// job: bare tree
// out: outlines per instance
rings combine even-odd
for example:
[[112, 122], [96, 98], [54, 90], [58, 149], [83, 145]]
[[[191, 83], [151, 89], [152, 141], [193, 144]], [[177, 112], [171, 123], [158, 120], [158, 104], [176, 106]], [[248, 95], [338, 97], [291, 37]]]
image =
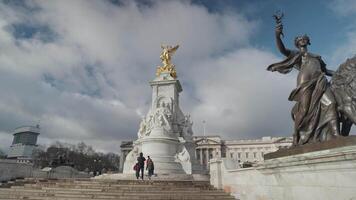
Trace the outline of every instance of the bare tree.
[[41, 168], [48, 166], [52, 166], [53, 167], [63, 165], [68, 165], [73, 167], [80, 171], [88, 171], [86, 170], [95, 171], [100, 171], [104, 170], [117, 171], [119, 166], [119, 155], [112, 153], [106, 153], [96, 152], [91, 146], [81, 142], [76, 145], [69, 144], [60, 142], [57, 141], [46, 149], [37, 149], [33, 154], [35, 166]]

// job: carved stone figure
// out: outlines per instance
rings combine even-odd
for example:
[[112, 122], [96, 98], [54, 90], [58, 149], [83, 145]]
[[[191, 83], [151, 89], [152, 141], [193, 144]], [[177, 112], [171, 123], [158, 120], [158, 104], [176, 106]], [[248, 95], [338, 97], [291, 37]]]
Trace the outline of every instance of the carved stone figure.
[[190, 161], [190, 157], [189, 153], [184, 146], [182, 148], [181, 146], [181, 151], [177, 153], [176, 158], [177, 159], [183, 162], [185, 162]]
[[[351, 121], [355, 124], [356, 114], [355, 109], [351, 110], [355, 99], [351, 99], [354, 92], [346, 92], [346, 85], [354, 90], [356, 85], [351, 85], [342, 78], [333, 78], [331, 88], [326, 76], [333, 76], [334, 72], [326, 68], [326, 65], [319, 55], [308, 52], [307, 46], [310, 45], [310, 39], [307, 35], [297, 36], [294, 41], [297, 50], [293, 50], [287, 49], [284, 45], [281, 38], [283, 35], [282, 15], [275, 15], [277, 25], [275, 31], [275, 37], [278, 50], [287, 58], [280, 62], [272, 64], [266, 69], [273, 72], [277, 71], [283, 74], [289, 73], [293, 68], [299, 71], [297, 78], [297, 87], [290, 93], [289, 100], [296, 102], [292, 110], [292, 117], [294, 121], [293, 145], [299, 145], [331, 139], [340, 136], [340, 121], [345, 124], [345, 130], [342, 131], [343, 135], [348, 135], [346, 133], [352, 125]], [[338, 73], [340, 77], [345, 76], [349, 78], [356, 76], [348, 73], [341, 74], [346, 71], [353, 71], [344, 69], [341, 67]], [[354, 59], [348, 63], [349, 67], [356, 63]], [[340, 111], [345, 119], [341, 120], [339, 116]]]
[[126, 160], [135, 161], [137, 156], [138, 156], [140, 149], [138, 146], [134, 145], [132, 150], [127, 154], [126, 159]]
[[163, 101], [159, 108], [158, 107], [155, 113], [155, 127], [162, 127], [166, 129], [166, 130], [170, 130], [172, 129], [171, 125], [172, 121], [171, 116], [172, 118], [172, 113], [170, 109], [168, 108], [164, 102]]
[[140, 127], [138, 133], [138, 138], [140, 138], [146, 135], [146, 125], [145, 118], [143, 118], [140, 123]]
[[184, 116], [184, 120], [185, 121], [181, 122], [180, 126], [182, 130], [181, 129], [182, 135], [180, 135], [184, 138], [189, 140], [192, 139], [193, 132], [192, 128], [193, 122], [191, 122], [190, 117], [190, 115], [186, 115]]

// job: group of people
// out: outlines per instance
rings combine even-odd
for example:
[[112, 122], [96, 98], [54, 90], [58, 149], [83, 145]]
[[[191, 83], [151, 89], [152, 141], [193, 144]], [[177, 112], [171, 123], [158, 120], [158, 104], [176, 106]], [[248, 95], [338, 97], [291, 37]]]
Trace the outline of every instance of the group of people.
[[144, 177], [144, 173], [145, 163], [146, 161], [146, 169], [148, 172], [148, 178], [151, 179], [151, 177], [154, 173], [154, 164], [150, 156], [147, 157], [147, 161], [146, 159], [143, 155], [142, 151], [139, 156], [138, 158], [137, 156], [137, 162], [134, 167], [134, 169], [136, 173], [136, 178], [139, 179], [141, 172], [141, 178], [143, 181]]

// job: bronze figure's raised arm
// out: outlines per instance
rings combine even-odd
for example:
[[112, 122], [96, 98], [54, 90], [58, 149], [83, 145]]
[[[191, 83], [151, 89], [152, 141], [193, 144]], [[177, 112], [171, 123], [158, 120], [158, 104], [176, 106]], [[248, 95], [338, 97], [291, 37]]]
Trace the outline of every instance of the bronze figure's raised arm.
[[279, 12], [272, 16], [275, 18], [276, 24], [275, 33], [276, 43], [277, 47], [282, 54], [286, 56], [288, 56], [290, 54], [290, 50], [285, 48], [285, 47], [281, 38], [282, 37], [284, 37], [283, 28], [282, 19], [284, 16], [284, 14]]
[[[310, 45], [310, 38], [306, 35], [297, 36], [294, 41], [296, 48], [295, 50], [287, 49], [284, 45], [281, 37], [283, 36], [283, 27], [282, 22], [283, 14], [276, 14], [274, 17], [276, 21], [275, 35], [276, 45], [279, 51], [286, 57], [283, 61], [269, 65], [267, 71], [277, 71], [283, 74], [289, 73], [293, 68], [298, 70], [297, 83], [296, 87], [291, 93], [289, 97], [289, 101], [294, 101], [295, 105], [291, 112], [294, 123], [293, 145], [297, 145], [328, 140], [344, 135], [345, 136], [349, 134], [352, 123], [356, 123], [356, 92], [346, 92], [349, 91], [356, 91], [356, 58], [351, 59], [342, 65], [337, 72], [327, 69], [326, 65], [320, 56], [309, 52], [307, 47]], [[332, 79], [331, 85], [326, 78], [326, 75], [332, 76], [336, 74]], [[342, 125], [341, 134], [340, 133], [340, 125]]]

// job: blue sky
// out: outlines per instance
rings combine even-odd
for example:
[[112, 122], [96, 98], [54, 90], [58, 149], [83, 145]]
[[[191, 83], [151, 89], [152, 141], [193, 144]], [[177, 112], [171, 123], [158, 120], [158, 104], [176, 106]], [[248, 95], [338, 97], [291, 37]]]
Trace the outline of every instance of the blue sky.
[[334, 1], [316, 0], [312, 1], [304, 0], [297, 1], [289, 0], [273, 0], [263, 1], [259, 0], [243, 1], [228, 0], [224, 1], [202, 0], [198, 0], [194, 3], [205, 6], [213, 12], [237, 12], [243, 13], [247, 18], [259, 21], [259, 29], [251, 39], [251, 44], [259, 48], [264, 48], [277, 54], [274, 41], [274, 20], [271, 16], [278, 10], [285, 13], [283, 20], [285, 36], [284, 41], [290, 48], [294, 48], [293, 40], [295, 36], [305, 34], [310, 36], [312, 43], [310, 50], [323, 56], [327, 62], [330, 58], [326, 57], [331, 55], [336, 48], [342, 44], [347, 42], [347, 33], [355, 30], [355, 22], [351, 19], [355, 16], [355, 12], [339, 13], [338, 9], [342, 9], [343, 7], [338, 8], [337, 5], [343, 3], [348, 4], [352, 7], [351, 1]]
[[337, 65], [356, 53], [356, 24], [353, 19], [356, 12], [356, 2], [348, 0], [312, 1], [284, 1], [280, 0], [260, 1], [255, 0], [247, 1], [226, 0], [222, 1], [205, 0], [187, 1], [97, 1], [93, 0], [83, 1], [55, 0], [51, 1], [31, 0], [28, 1], [0, 1], [0, 148], [5, 149], [10, 145], [12, 139], [11, 132], [16, 127], [41, 121], [42, 131], [39, 142], [47, 145], [57, 140], [73, 143], [83, 141], [102, 151], [118, 151], [119, 141], [135, 139], [140, 119], [145, 115], [149, 107], [151, 91], [148, 82], [153, 79], [156, 66], [160, 64], [159, 56], [161, 43], [170, 44], [181, 44], [173, 59], [184, 91], [181, 95], [181, 108], [186, 114], [190, 113], [194, 122], [193, 128], [196, 135], [202, 135], [202, 120], [207, 121], [207, 132], [228, 139], [256, 138], [268, 135], [275, 136], [291, 136], [293, 123], [290, 117], [290, 109], [293, 104], [286, 99], [295, 85], [296, 72], [286, 75], [266, 72], [266, 66], [283, 58], [275, 48], [273, 35], [275, 23], [272, 15], [278, 10], [285, 12], [284, 23], [285, 44], [292, 49], [294, 36], [307, 33], [311, 38], [310, 51], [321, 55], [331, 68], [336, 69]]

